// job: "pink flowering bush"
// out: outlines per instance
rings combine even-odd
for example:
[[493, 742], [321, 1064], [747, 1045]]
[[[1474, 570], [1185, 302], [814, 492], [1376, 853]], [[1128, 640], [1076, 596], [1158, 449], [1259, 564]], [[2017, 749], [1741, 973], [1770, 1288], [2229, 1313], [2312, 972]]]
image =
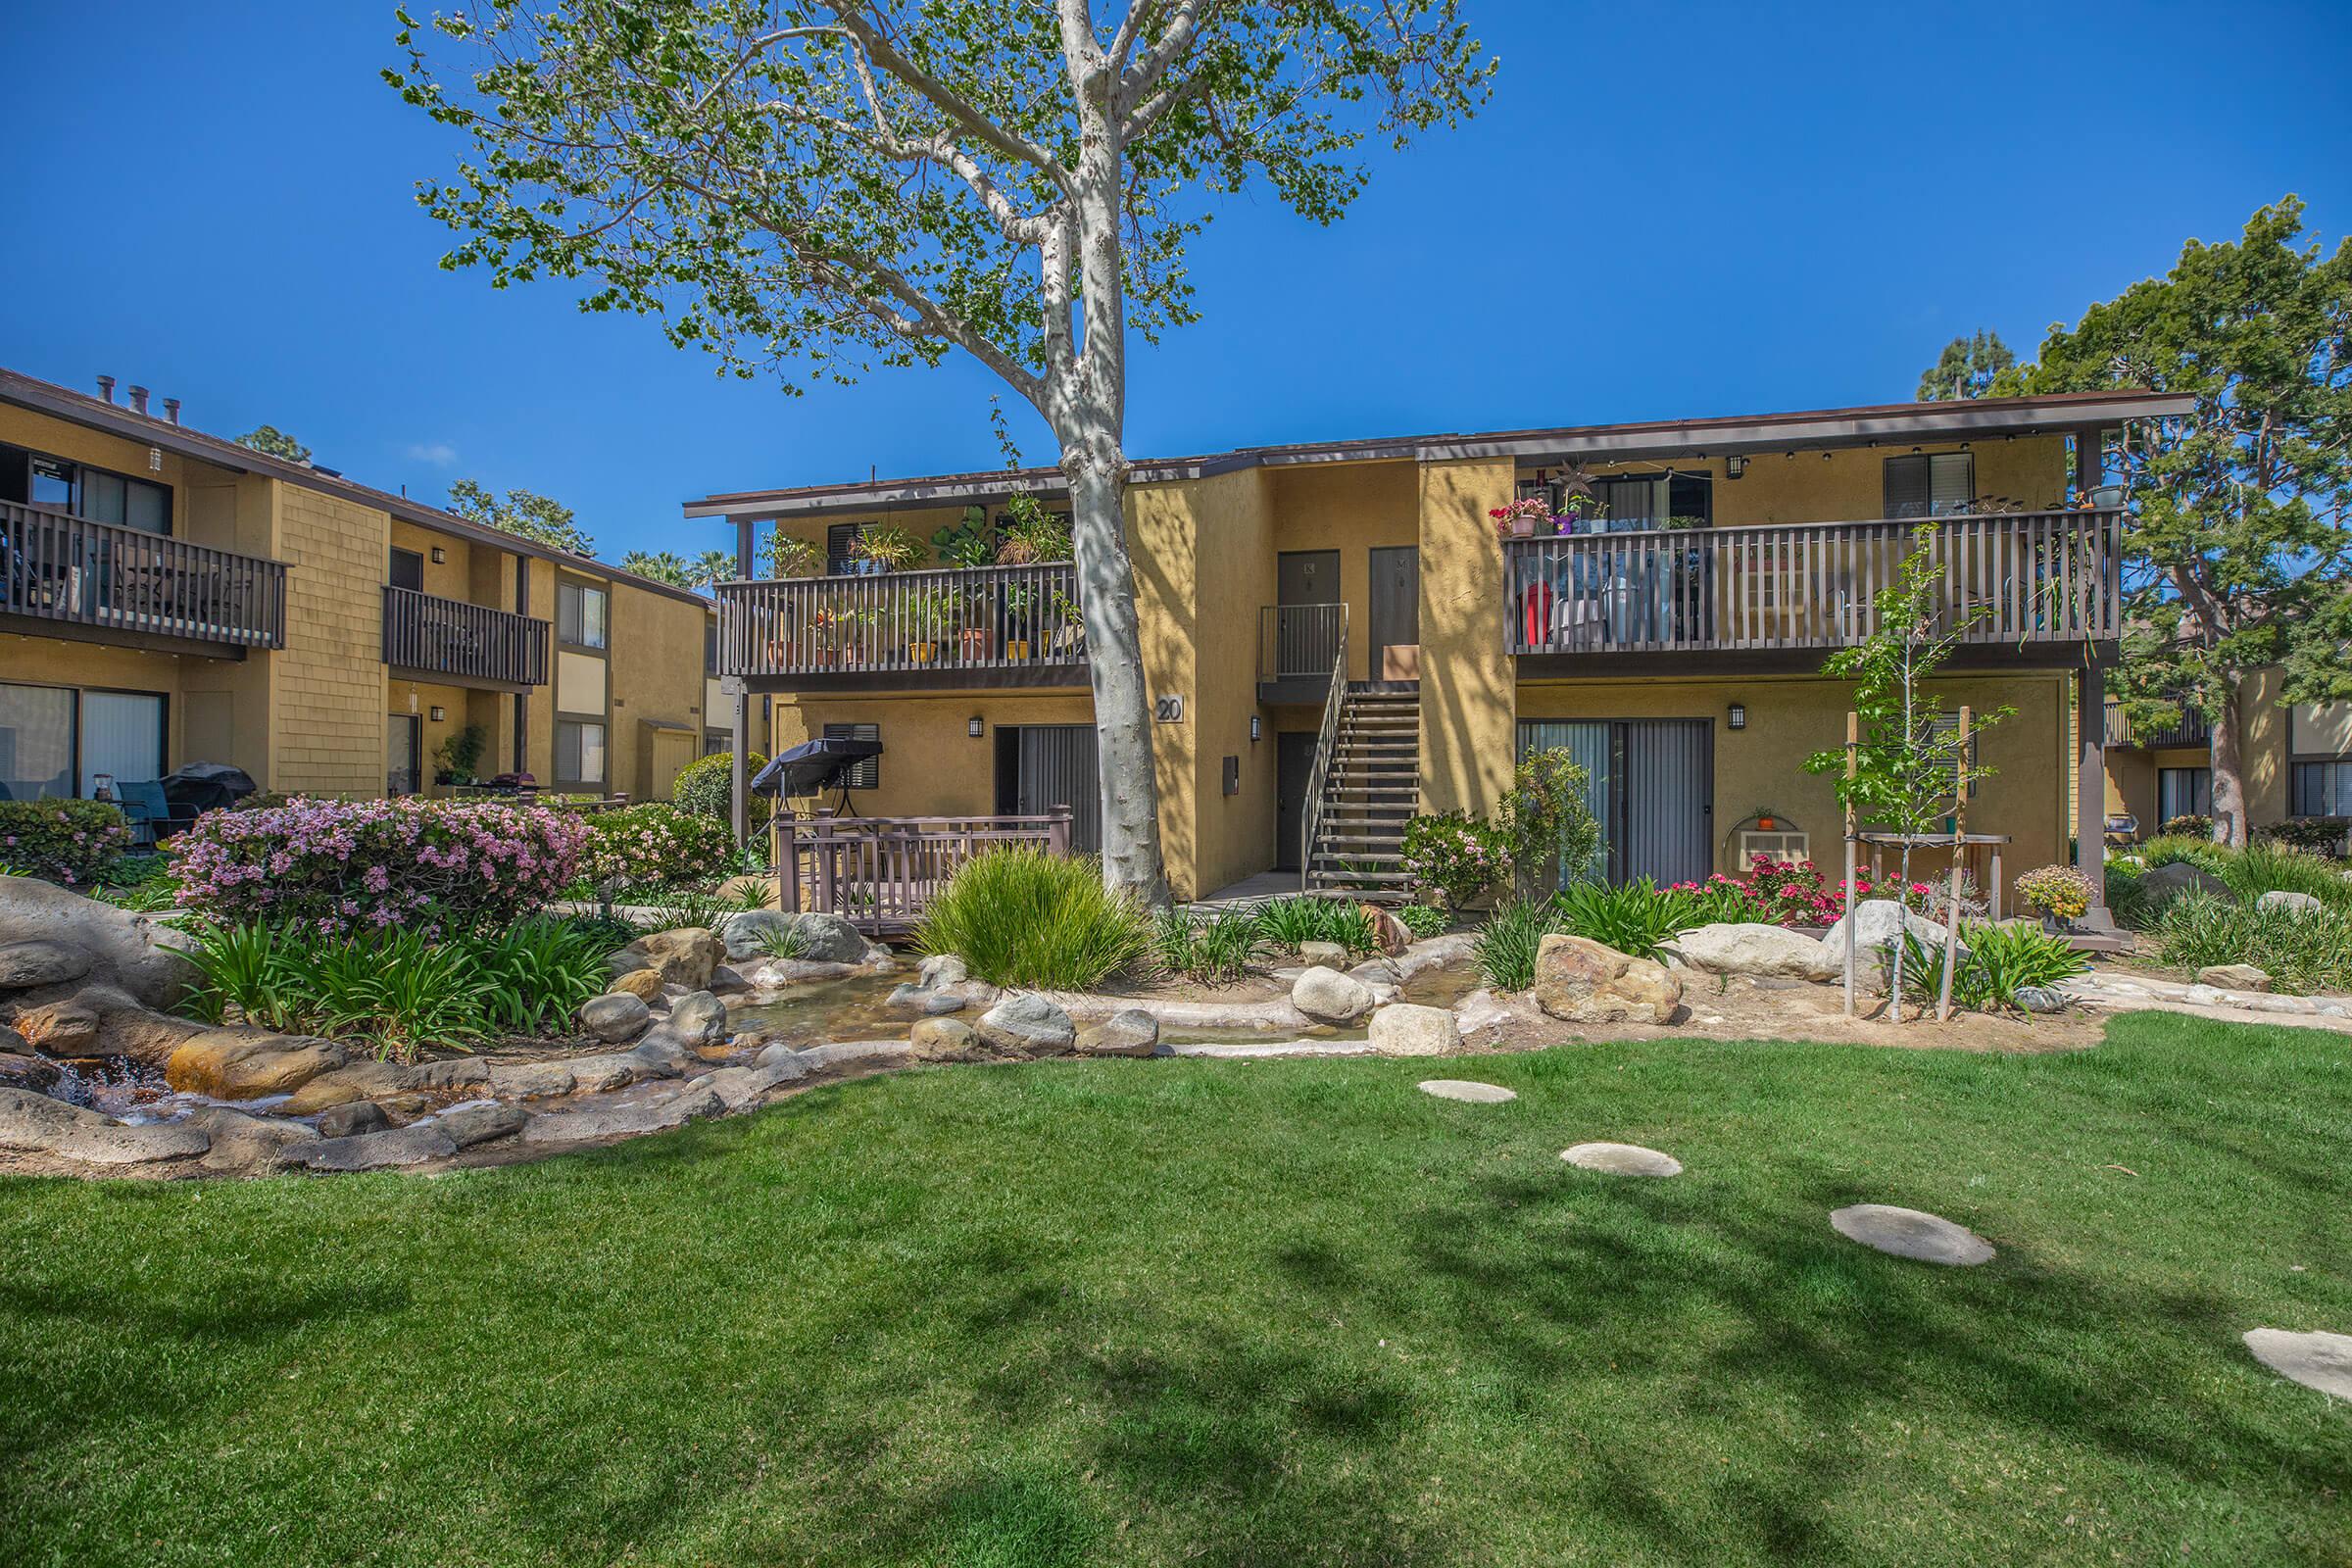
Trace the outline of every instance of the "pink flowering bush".
[[540, 907], [574, 879], [590, 830], [576, 815], [536, 807], [404, 800], [345, 802], [302, 798], [265, 810], [210, 811], [167, 846], [179, 886], [178, 902], [222, 922], [301, 923], [328, 936], [409, 926], [432, 934], [512, 920]]
[[1434, 892], [1449, 911], [1502, 882], [1509, 874], [1513, 858], [1496, 831], [1459, 812], [1413, 816], [1406, 824], [1402, 837], [1402, 868], [1417, 891]]
[[664, 803], [646, 803], [620, 809], [596, 813], [586, 818], [589, 836], [577, 873], [593, 884], [620, 883], [624, 888], [655, 888], [707, 883], [724, 876], [735, 868], [735, 847], [731, 827], [724, 818], [702, 814]]
[[86, 888], [97, 882], [128, 846], [131, 833], [120, 809], [112, 804], [72, 799], [0, 802], [0, 871], [29, 875], [70, 887]]

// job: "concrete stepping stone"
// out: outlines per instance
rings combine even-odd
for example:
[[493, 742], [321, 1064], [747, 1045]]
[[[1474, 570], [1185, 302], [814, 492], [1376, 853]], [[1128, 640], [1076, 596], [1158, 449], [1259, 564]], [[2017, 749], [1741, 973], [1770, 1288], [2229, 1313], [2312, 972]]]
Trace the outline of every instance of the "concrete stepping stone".
[[2326, 1332], [2295, 1332], [2272, 1328], [2259, 1328], [2242, 1335], [2243, 1342], [2256, 1359], [2290, 1381], [2352, 1402], [2352, 1336]]
[[1679, 1175], [1684, 1168], [1681, 1162], [1663, 1152], [1639, 1146], [1607, 1142], [1593, 1142], [1575, 1146], [1563, 1152], [1560, 1156], [1563, 1160], [1587, 1169], [1608, 1173], [1661, 1178]]
[[1974, 1266], [1990, 1260], [1996, 1253], [1991, 1245], [1968, 1229], [1942, 1217], [1915, 1209], [1890, 1205], [1864, 1203], [1838, 1209], [1829, 1217], [1834, 1228], [1848, 1239], [1891, 1255], [1952, 1266]]
[[1417, 1086], [1423, 1093], [1442, 1099], [1476, 1103], [1499, 1103], [1514, 1101], [1517, 1097], [1515, 1092], [1503, 1087], [1477, 1081], [1437, 1079], [1420, 1082]]

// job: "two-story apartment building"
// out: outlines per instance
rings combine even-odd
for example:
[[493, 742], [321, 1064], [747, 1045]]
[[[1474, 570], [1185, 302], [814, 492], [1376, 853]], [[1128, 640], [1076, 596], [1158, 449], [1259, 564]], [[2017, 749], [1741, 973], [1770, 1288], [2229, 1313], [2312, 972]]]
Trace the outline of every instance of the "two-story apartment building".
[[182, 425], [176, 399], [152, 408], [144, 388], [118, 404], [110, 377], [97, 397], [0, 370], [0, 790], [9, 798], [89, 795], [102, 774], [120, 783], [156, 779], [191, 760], [233, 763], [267, 790], [365, 797], [430, 791], [439, 748], [471, 725], [484, 743], [475, 773], [528, 772], [543, 789], [660, 797], [704, 743], [705, 599], [349, 480], [330, 468], [267, 456]]
[[[2005, 839], [2004, 875], [2065, 858], [2076, 805], [2070, 752], [2083, 671], [2113, 658], [2118, 628], [2118, 516], [2100, 483], [2100, 434], [2126, 420], [2183, 412], [2183, 400], [2151, 394], [2090, 394], [1268, 447], [1134, 465], [1127, 503], [1169, 873], [1179, 896], [1197, 897], [1267, 868], [1301, 867], [1311, 885], [1377, 889], [1397, 885], [1396, 834], [1412, 809], [1493, 812], [1529, 749], [1567, 746], [1591, 770], [1614, 877], [1677, 881], [1739, 867], [1751, 851], [1839, 856], [1840, 815], [1831, 779], [1804, 770], [1806, 757], [1842, 744], [1851, 688], [1820, 675], [1823, 659], [1872, 625], [1875, 596], [1926, 522], [1964, 643], [1943, 685], [1952, 700], [2016, 713], [1983, 737], [1975, 824]], [[1087, 647], [1066, 564], [862, 573], [852, 547], [861, 529], [897, 526], [924, 541], [1021, 491], [1062, 506], [1059, 474], [1030, 469], [714, 495], [686, 504], [687, 517], [732, 520], [744, 561], [766, 561], [763, 532], [780, 529], [816, 546], [823, 576], [721, 585], [718, 669], [773, 703], [772, 745], [829, 733], [880, 739], [885, 750], [852, 794], [866, 814], [965, 814], [1073, 807], [1088, 842], [1095, 791]], [[1598, 509], [1571, 532], [1501, 538], [1492, 514], [1526, 496], [1552, 512]], [[2104, 734], [2095, 707], [2082, 743], [2096, 782]]]
[[[2352, 818], [2352, 703], [2289, 704], [2281, 702], [2282, 672], [2269, 667], [2248, 677], [2241, 698], [2237, 741], [2246, 796], [2247, 826], [2254, 831], [2296, 820]], [[2130, 817], [2142, 837], [2156, 833], [2164, 822], [2185, 816], [2208, 817], [2212, 814], [2212, 730], [2204, 714], [2187, 709], [2176, 724], [2157, 730], [2132, 728], [2117, 705], [2110, 703], [2105, 715], [2106, 812], [2110, 818]]]

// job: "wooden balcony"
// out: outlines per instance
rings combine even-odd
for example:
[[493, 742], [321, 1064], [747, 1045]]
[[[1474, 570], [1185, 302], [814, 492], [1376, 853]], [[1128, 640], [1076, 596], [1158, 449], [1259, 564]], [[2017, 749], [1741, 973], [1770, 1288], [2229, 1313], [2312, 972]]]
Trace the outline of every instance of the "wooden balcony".
[[[1724, 667], [1808, 666], [1815, 653], [1848, 645], [1869, 635], [1877, 623], [1876, 599], [1913, 548], [1920, 520], [1880, 520], [1585, 534], [1505, 542], [1508, 648], [1515, 655], [1544, 657], [1546, 673], [1607, 668], [1615, 656], [1635, 655], [1641, 667], [1655, 667], [1657, 655], [1731, 656]], [[2086, 510], [1934, 518], [1928, 547], [1942, 575], [1941, 624], [1956, 627], [1969, 652], [2045, 662], [2067, 646], [2113, 645], [2120, 631], [2120, 513]]]
[[2111, 749], [2138, 749], [2151, 750], [2181, 749], [2208, 746], [2211, 739], [2210, 727], [2204, 716], [2193, 710], [2183, 709], [2180, 719], [2167, 728], [2134, 730], [2128, 720], [2119, 703], [2109, 700], [2104, 709], [2105, 745]]
[[384, 662], [403, 675], [454, 685], [496, 690], [519, 690], [548, 682], [551, 623], [541, 619], [387, 585], [383, 590], [382, 646]]
[[1086, 684], [1087, 650], [1074, 566], [1058, 564], [722, 583], [715, 590], [720, 612], [718, 672], [760, 689], [851, 689]]
[[87, 520], [49, 509], [0, 501], [0, 625], [31, 635], [46, 635], [236, 658], [249, 649], [278, 649], [285, 644], [285, 565], [122, 525]]

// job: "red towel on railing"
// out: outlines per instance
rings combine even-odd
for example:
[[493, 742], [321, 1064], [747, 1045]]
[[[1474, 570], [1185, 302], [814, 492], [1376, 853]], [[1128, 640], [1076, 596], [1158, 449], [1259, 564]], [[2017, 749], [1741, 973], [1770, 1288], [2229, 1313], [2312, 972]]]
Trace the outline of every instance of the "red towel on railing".
[[1550, 614], [1553, 595], [1548, 583], [1539, 580], [1529, 585], [1523, 595], [1524, 644], [1539, 648], [1551, 640]]

